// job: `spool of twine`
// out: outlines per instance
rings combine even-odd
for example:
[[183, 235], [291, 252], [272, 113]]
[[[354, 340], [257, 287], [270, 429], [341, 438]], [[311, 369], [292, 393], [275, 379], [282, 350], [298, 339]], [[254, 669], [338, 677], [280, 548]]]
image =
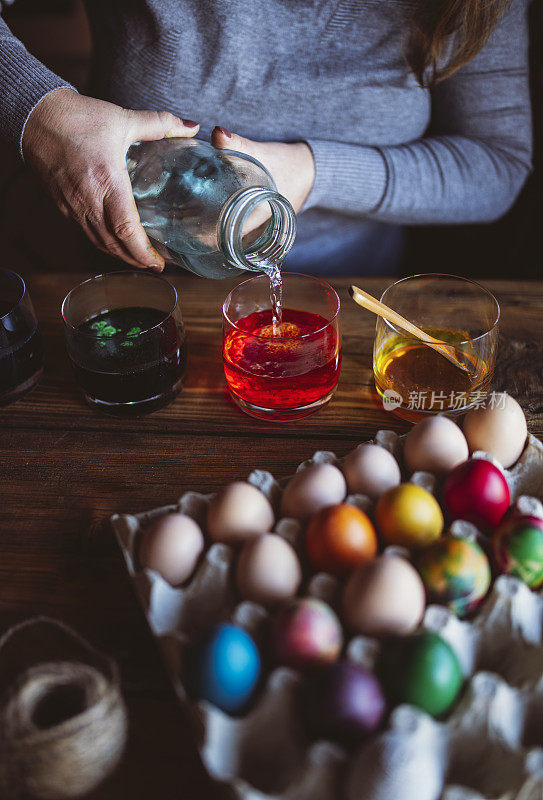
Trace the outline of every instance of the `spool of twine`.
[[118, 682], [93, 665], [76, 661], [51, 661], [33, 666], [20, 675], [5, 694], [0, 705], [0, 797], [9, 800], [31, 797], [41, 800], [67, 800], [86, 794], [101, 782], [118, 764], [125, 746], [127, 730], [127, 717]]

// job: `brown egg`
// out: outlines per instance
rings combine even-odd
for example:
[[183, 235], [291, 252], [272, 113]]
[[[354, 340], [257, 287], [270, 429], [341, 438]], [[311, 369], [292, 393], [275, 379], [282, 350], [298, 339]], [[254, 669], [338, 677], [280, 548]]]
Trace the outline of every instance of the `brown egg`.
[[302, 574], [299, 559], [293, 547], [278, 534], [268, 533], [245, 543], [240, 553], [236, 573], [238, 590], [242, 598], [256, 602], [268, 608], [295, 595], [301, 582]]
[[281, 501], [281, 512], [283, 516], [291, 517], [301, 520], [305, 520], [317, 513], [321, 508], [342, 502], [347, 494], [347, 488], [344, 476], [338, 468], [330, 464], [315, 464], [296, 473], [284, 489]]
[[423, 583], [416, 569], [405, 558], [389, 553], [379, 557], [356, 569], [350, 576], [344, 588], [342, 600], [343, 617], [346, 624], [352, 631], [369, 636], [405, 635], [413, 631], [421, 621], [425, 606], [425, 592]]
[[360, 445], [346, 456], [343, 465], [343, 470], [348, 486], [349, 492], [363, 494], [375, 500], [386, 490], [400, 483], [401, 479], [400, 469], [393, 455], [386, 449], [378, 445], [366, 443]]
[[436, 415], [427, 418], [414, 425], [408, 433], [404, 443], [404, 461], [409, 472], [426, 471], [441, 474], [446, 474], [468, 458], [468, 445], [464, 435], [458, 425], [450, 419], [441, 415]]
[[204, 547], [204, 539], [201, 529], [195, 521], [187, 515], [179, 513], [172, 513], [160, 517], [152, 522], [142, 533], [138, 553], [141, 566], [156, 571], [169, 583], [173, 586], [177, 586], [185, 582], [193, 572]]
[[471, 452], [481, 450], [495, 457], [504, 468], [509, 468], [518, 460], [525, 446], [527, 434], [527, 428], [525, 416], [518, 402], [505, 393], [493, 393], [485, 405], [468, 411], [464, 420], [463, 430]]
[[207, 529], [213, 541], [233, 544], [237, 544], [267, 532], [271, 529], [274, 523], [274, 514], [271, 504], [263, 493], [249, 483], [238, 481], [230, 484], [219, 491], [212, 500], [209, 506], [207, 516]]

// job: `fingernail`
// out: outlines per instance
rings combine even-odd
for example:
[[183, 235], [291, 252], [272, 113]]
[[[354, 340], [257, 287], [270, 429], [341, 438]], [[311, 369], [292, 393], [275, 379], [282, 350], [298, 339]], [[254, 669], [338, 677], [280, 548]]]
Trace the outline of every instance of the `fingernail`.
[[157, 264], [148, 265], [150, 266], [148, 267], [158, 273], [162, 272], [164, 268], [164, 267]]
[[220, 126], [216, 126], [216, 130], [217, 130], [221, 133], [228, 138], [232, 138], [232, 136], [231, 132], [226, 129], [225, 128]]
[[185, 127], [193, 128], [198, 126], [200, 124], [192, 120], [186, 119], [182, 119], [182, 121]]

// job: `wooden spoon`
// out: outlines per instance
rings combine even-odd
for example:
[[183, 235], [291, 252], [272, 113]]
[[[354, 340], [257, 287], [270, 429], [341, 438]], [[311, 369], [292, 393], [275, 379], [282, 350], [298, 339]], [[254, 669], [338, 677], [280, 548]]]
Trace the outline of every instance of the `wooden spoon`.
[[471, 377], [476, 374], [475, 367], [468, 362], [469, 367], [461, 357], [464, 353], [453, 346], [433, 337], [372, 296], [357, 286], [352, 285], [349, 290], [350, 295], [357, 304], [394, 324], [408, 332], [441, 355], [456, 367]]

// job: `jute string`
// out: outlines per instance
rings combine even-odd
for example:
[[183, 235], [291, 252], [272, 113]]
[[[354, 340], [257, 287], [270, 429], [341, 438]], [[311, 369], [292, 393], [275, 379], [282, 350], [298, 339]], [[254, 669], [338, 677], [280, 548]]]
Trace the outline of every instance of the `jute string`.
[[78, 797], [92, 790], [111, 772], [120, 760], [126, 740], [127, 718], [120, 690], [116, 667], [70, 629], [60, 623], [41, 618], [11, 630], [0, 642], [0, 684], [7, 671], [13, 678], [13, 654], [17, 645], [37, 632], [35, 626], [41, 627], [40, 636], [53, 629], [56, 636], [64, 637], [64, 647], [57, 648], [72, 656], [74, 648], [82, 654], [86, 651], [88, 664], [81, 660], [50, 660], [32, 665], [17, 675], [4, 692], [0, 701], [0, 797], [6, 800], [19, 800], [28, 796], [46, 800], [61, 800]]

